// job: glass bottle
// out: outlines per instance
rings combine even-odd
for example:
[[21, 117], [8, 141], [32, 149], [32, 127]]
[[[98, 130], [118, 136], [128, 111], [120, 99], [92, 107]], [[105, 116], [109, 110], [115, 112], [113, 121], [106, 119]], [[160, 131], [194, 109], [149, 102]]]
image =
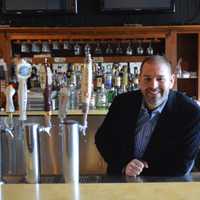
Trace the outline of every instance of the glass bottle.
[[99, 109], [106, 109], [107, 105], [107, 96], [106, 91], [104, 87], [104, 84], [102, 84], [100, 89], [97, 90], [96, 97], [96, 108]]
[[114, 98], [117, 94], [117, 92], [113, 86], [107, 93], [107, 104], [109, 108]]
[[72, 84], [70, 84], [69, 87], [69, 109], [76, 109], [77, 108], [77, 104], [76, 97], [77, 99], [76, 89], [74, 85]]

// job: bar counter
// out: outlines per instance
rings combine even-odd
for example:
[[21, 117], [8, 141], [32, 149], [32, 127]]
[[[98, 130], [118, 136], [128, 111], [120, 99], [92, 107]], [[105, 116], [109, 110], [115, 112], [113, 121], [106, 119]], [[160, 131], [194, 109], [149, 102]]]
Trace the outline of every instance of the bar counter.
[[194, 175], [183, 177], [174, 177], [176, 178], [168, 177], [139, 177], [135, 178], [119, 177], [120, 178], [114, 177], [99, 176], [87, 177], [94, 181], [93, 183], [86, 183], [86, 177], [81, 177], [85, 179], [85, 183], [81, 183], [78, 185], [66, 184], [62, 183], [52, 184], [5, 184], [1, 185], [1, 200], [68, 200], [129, 200], [174, 200], [199, 200], [200, 194], [200, 177], [199, 173], [192, 174]]
[[69, 184], [53, 184], [31, 185], [26, 185], [22, 184], [16, 185], [5, 185], [1, 186], [1, 200], [80, 200], [78, 199], [85, 200], [143, 200], [199, 200], [200, 194], [200, 183], [194, 182], [192, 183], [147, 183], [143, 184], [131, 183], [105, 184], [80, 184], [80, 198], [74, 197], [73, 192]]

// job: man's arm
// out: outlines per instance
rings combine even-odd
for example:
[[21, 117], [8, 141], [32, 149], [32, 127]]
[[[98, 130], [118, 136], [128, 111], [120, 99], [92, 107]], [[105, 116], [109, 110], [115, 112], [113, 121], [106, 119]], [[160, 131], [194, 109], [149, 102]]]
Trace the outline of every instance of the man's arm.
[[200, 109], [198, 105], [192, 103], [192, 105], [190, 104], [186, 104], [188, 105], [183, 104], [181, 108], [182, 108], [179, 114], [180, 120], [180, 124], [176, 129], [174, 133], [174, 134], [178, 134], [178, 141], [176, 149], [174, 153], [165, 160], [163, 164], [167, 165], [166, 166], [166, 174], [180, 176], [185, 175], [191, 167], [191, 166], [195, 159], [199, 150], [200, 140]]
[[120, 96], [116, 96], [109, 110], [109, 111], [104, 120], [102, 124], [98, 130], [95, 136], [95, 142], [98, 149], [100, 153], [109, 166], [117, 173], [121, 172], [123, 168], [128, 161], [126, 162], [124, 159], [124, 155], [122, 155], [121, 148], [119, 148], [123, 145], [120, 136], [123, 132], [121, 123], [120, 118], [122, 114], [123, 104], [123, 102]]

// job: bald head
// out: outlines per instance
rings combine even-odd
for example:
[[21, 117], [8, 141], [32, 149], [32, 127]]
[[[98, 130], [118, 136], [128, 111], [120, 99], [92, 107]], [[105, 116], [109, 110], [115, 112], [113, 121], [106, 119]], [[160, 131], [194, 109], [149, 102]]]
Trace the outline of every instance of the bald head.
[[153, 55], [155, 56], [147, 57], [147, 58], [143, 60], [142, 64], [141, 65], [140, 72], [141, 74], [145, 63], [156, 65], [161, 64], [165, 64], [165, 65], [167, 68], [170, 74], [172, 74], [172, 70], [171, 65], [167, 58], [163, 56], [157, 55]]

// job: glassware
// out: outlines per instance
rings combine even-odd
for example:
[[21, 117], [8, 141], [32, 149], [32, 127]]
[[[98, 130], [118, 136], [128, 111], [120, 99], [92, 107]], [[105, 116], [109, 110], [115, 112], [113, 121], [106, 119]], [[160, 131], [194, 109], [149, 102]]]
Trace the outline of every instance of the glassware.
[[137, 48], [137, 54], [139, 55], [143, 55], [144, 51], [143, 47], [142, 46], [142, 42], [140, 40]]
[[41, 47], [40, 42], [36, 41], [34, 41], [33, 43], [32, 41], [32, 46], [31, 51], [34, 53], [40, 53], [41, 51]]
[[64, 41], [63, 44], [63, 49], [66, 50], [70, 50], [71, 48], [71, 46], [69, 41]]
[[153, 55], [154, 51], [152, 47], [152, 44], [150, 40], [149, 45], [147, 48], [147, 55]]
[[96, 47], [94, 51], [94, 54], [97, 55], [102, 55], [102, 50], [100, 44], [100, 43], [99, 41], [96, 45]]
[[122, 55], [123, 54], [123, 50], [121, 46], [121, 43], [118, 43], [116, 48], [115, 53], [118, 55]]
[[126, 50], [126, 55], [132, 55], [133, 54], [133, 50], [131, 46], [131, 42], [129, 42], [127, 47]]
[[48, 41], [43, 41], [42, 44], [42, 49], [41, 47], [42, 52], [47, 53], [51, 52], [50, 51], [50, 45]]
[[22, 42], [21, 45], [21, 52], [24, 53], [29, 53], [30, 51], [29, 45], [28, 42]]
[[182, 60], [181, 56], [178, 60], [175, 70], [176, 77], [178, 78], [182, 78], [182, 67], [181, 66]]
[[53, 41], [52, 44], [52, 50], [59, 50], [60, 48], [60, 43], [57, 41]]
[[108, 55], [112, 55], [113, 53], [113, 49], [111, 48], [111, 44], [109, 42], [105, 51], [106, 54]]
[[91, 47], [87, 42], [84, 47], [84, 52], [86, 56], [88, 54], [91, 53]]
[[81, 47], [77, 42], [74, 46], [74, 55], [80, 55], [81, 53]]

